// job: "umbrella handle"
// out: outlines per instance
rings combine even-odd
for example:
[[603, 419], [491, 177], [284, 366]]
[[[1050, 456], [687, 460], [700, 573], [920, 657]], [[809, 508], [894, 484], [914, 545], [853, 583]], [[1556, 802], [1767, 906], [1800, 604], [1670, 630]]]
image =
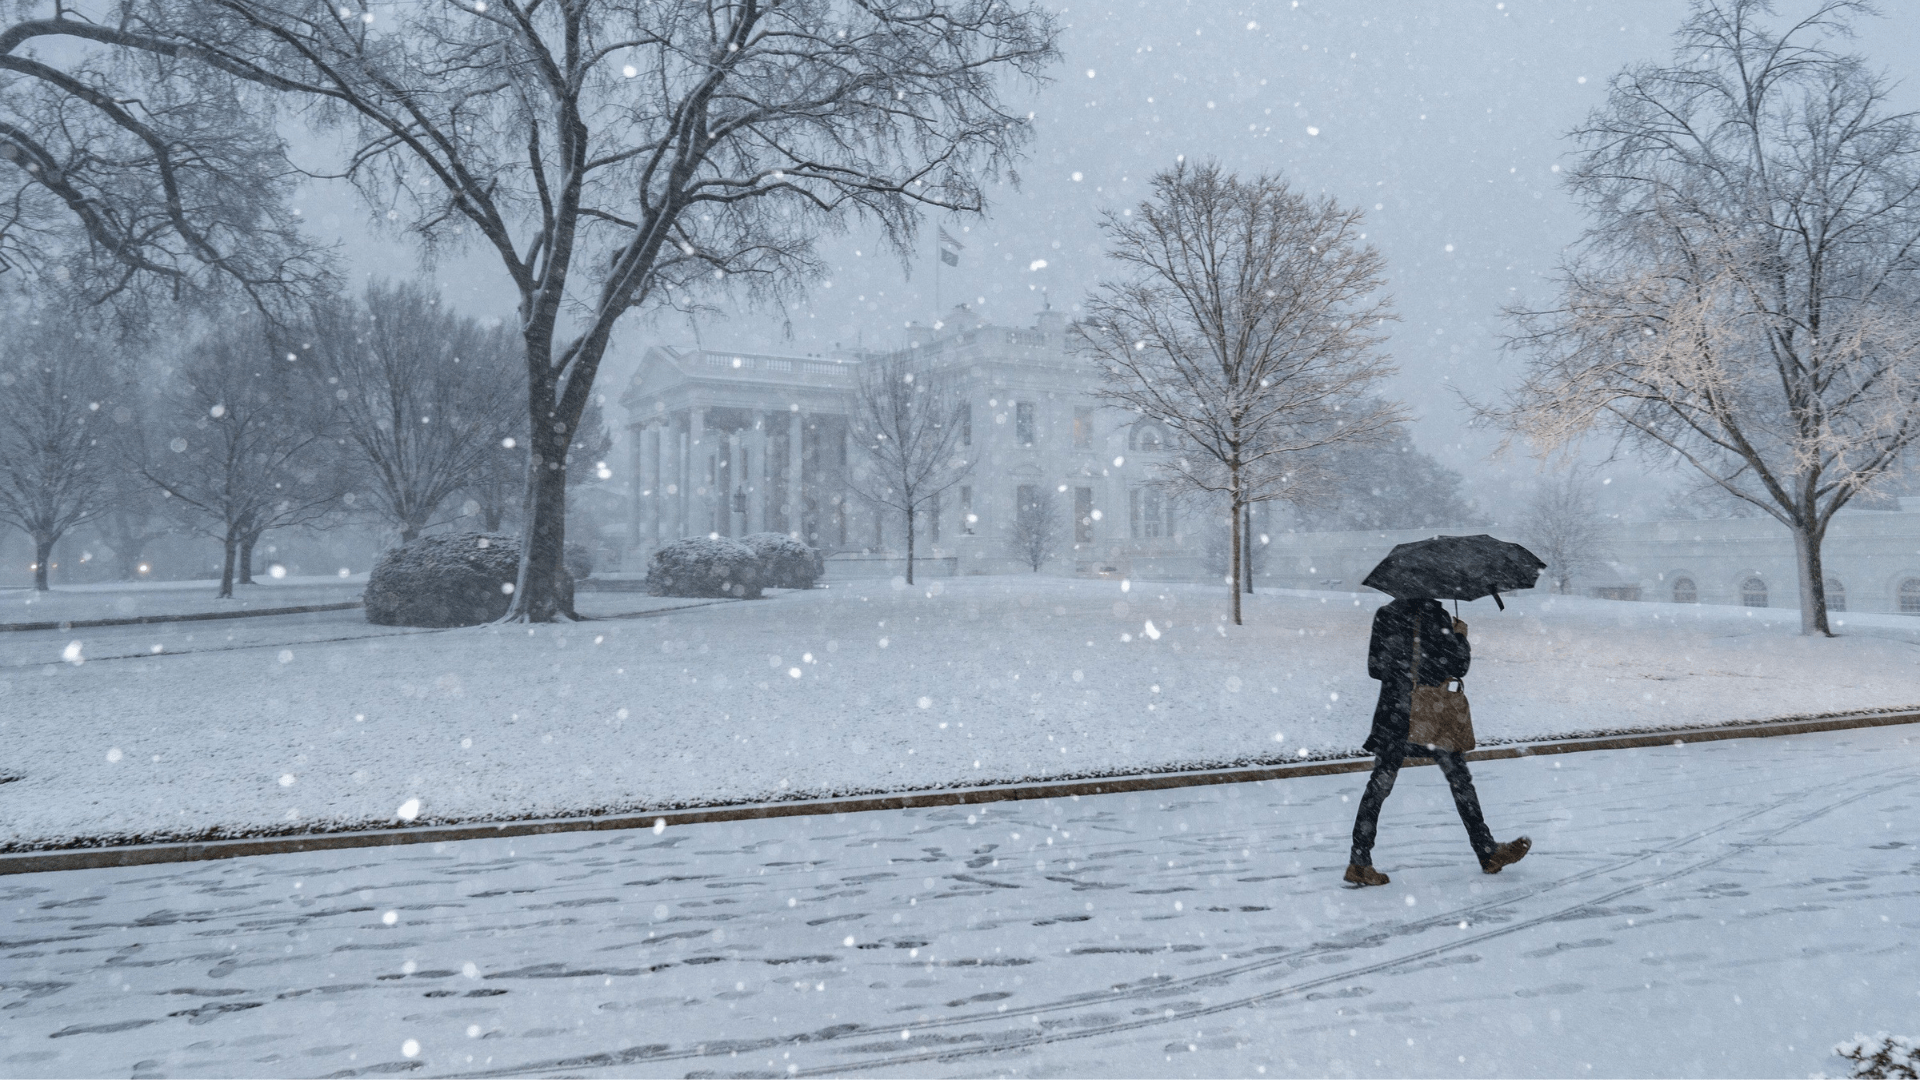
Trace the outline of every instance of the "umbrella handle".
[[1492, 591], [1492, 595], [1495, 600], [1499, 610], [1504, 611], [1504, 603], [1497, 590]]

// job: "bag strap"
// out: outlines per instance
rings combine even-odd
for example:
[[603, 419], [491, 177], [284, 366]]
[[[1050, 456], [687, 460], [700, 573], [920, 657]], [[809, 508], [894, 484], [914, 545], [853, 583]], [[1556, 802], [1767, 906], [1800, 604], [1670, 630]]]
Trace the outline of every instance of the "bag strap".
[[1418, 679], [1419, 666], [1421, 655], [1419, 618], [1416, 612], [1413, 625], [1412, 650], [1412, 658], [1410, 668], [1410, 677], [1411, 685], [1416, 687], [1420, 686]]

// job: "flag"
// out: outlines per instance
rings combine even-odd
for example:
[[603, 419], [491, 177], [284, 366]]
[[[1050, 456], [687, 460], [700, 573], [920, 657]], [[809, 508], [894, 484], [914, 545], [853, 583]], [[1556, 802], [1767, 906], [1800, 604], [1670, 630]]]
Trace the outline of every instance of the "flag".
[[964, 245], [952, 236], [942, 226], [938, 228], [938, 235], [941, 261], [947, 265], [952, 266], [958, 266], [958, 252], [964, 249]]

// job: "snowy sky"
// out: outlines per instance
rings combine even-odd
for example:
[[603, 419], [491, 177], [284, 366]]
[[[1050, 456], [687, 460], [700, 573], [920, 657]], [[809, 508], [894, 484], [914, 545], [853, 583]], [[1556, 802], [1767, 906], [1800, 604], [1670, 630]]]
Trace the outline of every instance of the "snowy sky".
[[[1104, 273], [1097, 213], [1144, 199], [1149, 177], [1183, 154], [1247, 173], [1269, 170], [1368, 211], [1369, 237], [1385, 255], [1400, 318], [1390, 348], [1402, 371], [1389, 390], [1414, 408], [1418, 444], [1467, 476], [1472, 492], [1497, 504], [1519, 501], [1510, 491], [1536, 474], [1532, 461], [1488, 462], [1495, 437], [1467, 429], [1451, 387], [1490, 396], [1516, 374], [1517, 360], [1498, 351], [1499, 308], [1516, 297], [1547, 297], [1542, 278], [1583, 223], [1553, 172], [1570, 148], [1565, 133], [1603, 100], [1607, 79], [1629, 62], [1665, 58], [1687, 5], [1679, 0], [1612, 0], [1596, 4], [1517, 0], [1408, 5], [1367, 0], [1239, 3], [1134, 0], [1130, 3], [1057, 4], [1066, 33], [1055, 81], [1032, 99], [1038, 130], [1018, 188], [1001, 187], [985, 218], [941, 221], [968, 246], [958, 268], [942, 268], [936, 307], [932, 224], [911, 267], [875, 251], [875, 237], [856, 233], [824, 247], [833, 270], [792, 317], [790, 338], [778, 312], [750, 310], [697, 328], [706, 346], [805, 352], [899, 343], [907, 320], [930, 322], [953, 303], [969, 302], [994, 321], [1027, 324], [1046, 289], [1054, 306], [1069, 310]], [[413, 255], [399, 238], [375, 233], [365, 208], [342, 190], [314, 190], [307, 199], [309, 222], [341, 239], [356, 274], [392, 273]], [[1864, 24], [1857, 46], [1903, 84], [1895, 100], [1909, 105], [1920, 54], [1920, 17], [1897, 6]], [[456, 301], [478, 313], [503, 313], [514, 302], [498, 264], [481, 253], [441, 263], [435, 274]], [[603, 379], [621, 380], [648, 343], [693, 344], [695, 329], [682, 320], [652, 324], [636, 318], [624, 329]], [[1616, 510], [1634, 498], [1659, 498], [1636, 466], [1613, 468]]]

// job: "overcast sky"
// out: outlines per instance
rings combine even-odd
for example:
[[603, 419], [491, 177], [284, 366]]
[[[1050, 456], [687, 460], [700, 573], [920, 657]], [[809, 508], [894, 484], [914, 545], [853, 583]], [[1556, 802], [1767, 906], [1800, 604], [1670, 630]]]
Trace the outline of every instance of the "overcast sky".
[[[1138, 1], [1056, 5], [1066, 30], [1054, 82], [1032, 100], [1037, 132], [1018, 185], [998, 188], [988, 215], [939, 221], [967, 245], [958, 268], [942, 267], [936, 308], [932, 219], [910, 268], [858, 232], [825, 245], [832, 272], [790, 317], [790, 337], [779, 312], [746, 310], [697, 328], [707, 346], [801, 353], [900, 343], [908, 320], [930, 323], [947, 307], [965, 301], [992, 321], [1026, 325], [1047, 297], [1068, 312], [1104, 273], [1098, 212], [1144, 199], [1149, 178], [1184, 154], [1249, 174], [1266, 170], [1368, 212], [1367, 232], [1386, 257], [1389, 286], [1401, 318], [1388, 347], [1402, 370], [1387, 391], [1412, 406], [1418, 445], [1468, 477], [1471, 491], [1501, 509], [1537, 471], [1530, 459], [1488, 462], [1495, 436], [1467, 429], [1452, 388], [1490, 397], [1515, 376], [1518, 360], [1499, 351], [1501, 306], [1520, 297], [1547, 298], [1544, 277], [1584, 224], [1554, 170], [1567, 162], [1566, 132], [1603, 100], [1607, 79], [1630, 62], [1666, 58], [1687, 6], [1682, 0], [1614, 0], [1595, 4], [1521, 0], [1411, 4], [1368, 1], [1241, 3]], [[413, 261], [402, 242], [371, 233], [366, 210], [343, 191], [313, 191], [308, 220], [341, 238], [356, 273], [395, 273]], [[1857, 46], [1901, 83], [1898, 102], [1912, 103], [1920, 17], [1891, 6], [1891, 16], [1865, 22]], [[505, 314], [514, 302], [497, 263], [477, 254], [435, 268], [449, 296], [478, 314]], [[684, 321], [634, 321], [622, 333], [602, 379], [614, 391], [649, 344], [693, 344], [697, 333]], [[1606, 493], [1617, 509], [1660, 496], [1638, 465], [1622, 465]]]

